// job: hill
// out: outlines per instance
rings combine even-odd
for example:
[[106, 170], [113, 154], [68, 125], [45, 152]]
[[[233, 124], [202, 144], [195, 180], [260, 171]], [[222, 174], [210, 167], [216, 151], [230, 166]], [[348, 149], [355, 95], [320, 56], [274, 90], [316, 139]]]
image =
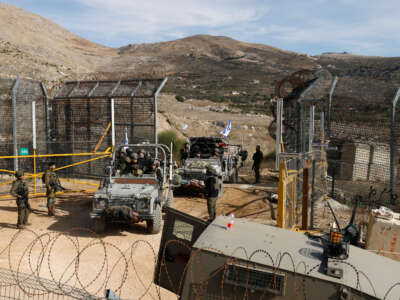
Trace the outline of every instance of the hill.
[[374, 119], [388, 116], [390, 102], [396, 86], [400, 85], [400, 58], [375, 57], [359, 56], [346, 53], [327, 53], [317, 56], [311, 56], [283, 50], [266, 45], [246, 43], [221, 36], [197, 35], [169, 42], [145, 44], [131, 44], [117, 49], [102, 46], [79, 37], [46, 19], [13, 6], [0, 4], [0, 75], [4, 77], [20, 75], [48, 82], [87, 78], [120, 78], [146, 76], [169, 76], [169, 81], [164, 91], [187, 98], [206, 99], [216, 102], [227, 102], [230, 106], [243, 112], [256, 111], [268, 113], [266, 102], [273, 96], [276, 83], [291, 73], [300, 69], [313, 69], [323, 67], [340, 77], [334, 99], [334, 108], [340, 118], [354, 120], [353, 112], [366, 112], [368, 116], [356, 116], [360, 122], [370, 122]]

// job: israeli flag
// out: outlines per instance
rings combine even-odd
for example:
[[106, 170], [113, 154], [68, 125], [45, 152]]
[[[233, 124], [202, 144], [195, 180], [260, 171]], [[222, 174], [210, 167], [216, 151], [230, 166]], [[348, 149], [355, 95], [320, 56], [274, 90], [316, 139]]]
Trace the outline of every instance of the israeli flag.
[[184, 123], [183, 127], [183, 131], [186, 131], [188, 127], [188, 124]]
[[125, 136], [123, 144], [125, 145], [129, 144], [128, 137], [128, 132], [126, 127], [125, 129]]
[[231, 130], [231, 120], [229, 120], [228, 123], [227, 127], [222, 131], [219, 133], [225, 137], [227, 137], [229, 134]]

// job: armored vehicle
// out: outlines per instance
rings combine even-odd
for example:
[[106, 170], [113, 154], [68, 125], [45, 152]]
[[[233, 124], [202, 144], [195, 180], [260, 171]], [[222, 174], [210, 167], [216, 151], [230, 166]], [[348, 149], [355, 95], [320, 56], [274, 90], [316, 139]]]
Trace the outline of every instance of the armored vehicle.
[[223, 192], [223, 182], [227, 181], [236, 183], [238, 179], [238, 171], [247, 157], [247, 151], [243, 150], [241, 145], [235, 145], [226, 143], [222, 138], [216, 137], [190, 137], [190, 146], [189, 157], [183, 161], [181, 166], [176, 172], [174, 179], [174, 188], [183, 191], [187, 190], [196, 191], [202, 191], [204, 188], [204, 182], [206, 178], [206, 165], [212, 165], [219, 179], [219, 196], [221, 196]]
[[[97, 232], [104, 232], [107, 223], [114, 222], [118, 222], [133, 223], [145, 221], [147, 224], [147, 229], [149, 233], [157, 233], [161, 230], [162, 216], [162, 211], [164, 207], [172, 207], [173, 203], [173, 192], [170, 188], [170, 180], [172, 173], [172, 154], [167, 146], [159, 144], [125, 144], [117, 147], [113, 153], [111, 164], [106, 167], [107, 176], [102, 182], [92, 201], [92, 210], [90, 215], [94, 223], [94, 230]], [[148, 157], [140, 157], [137, 153], [141, 151], [147, 153]], [[152, 159], [151, 157], [158, 158], [160, 159]]]
[[400, 262], [390, 259], [340, 241], [336, 233], [318, 237], [260, 224], [243, 219], [236, 219], [233, 223], [230, 217], [219, 216], [211, 224], [173, 209], [168, 209], [163, 231], [154, 278], [156, 284], [177, 294], [181, 300], [196, 299], [328, 299], [362, 300], [369, 299], [398, 299], [400, 295]]

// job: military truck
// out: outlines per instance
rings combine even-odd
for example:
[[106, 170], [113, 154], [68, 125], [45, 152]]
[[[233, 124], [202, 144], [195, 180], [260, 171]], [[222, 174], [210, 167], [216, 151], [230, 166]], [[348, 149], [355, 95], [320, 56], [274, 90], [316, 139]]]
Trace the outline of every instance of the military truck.
[[247, 157], [247, 151], [243, 150], [241, 145], [230, 144], [225, 142], [221, 137], [190, 137], [190, 146], [189, 157], [183, 161], [181, 167], [177, 170], [173, 180], [174, 188], [184, 192], [187, 190], [202, 192], [204, 188], [204, 184], [206, 177], [206, 165], [213, 165], [219, 180], [219, 196], [223, 195], [223, 183], [227, 181], [235, 183], [238, 181], [238, 173], [239, 169], [243, 164]]
[[[112, 222], [129, 223], [135, 223], [145, 221], [147, 225], [147, 232], [155, 234], [161, 230], [162, 216], [162, 211], [164, 207], [173, 207], [173, 192], [170, 188], [170, 179], [172, 176], [172, 155], [170, 150], [167, 146], [159, 144], [125, 144], [117, 147], [113, 153], [111, 162], [106, 168], [107, 176], [103, 179], [99, 188], [93, 198], [90, 216], [93, 220], [93, 225], [95, 232], [100, 233], [104, 231], [107, 224]], [[157, 160], [160, 166], [157, 170], [153, 170], [148, 166], [144, 170], [144, 165], [140, 166], [143, 169], [132, 171], [126, 163], [141, 149], [152, 154]], [[143, 160], [142, 165], [147, 161]]]
[[367, 299], [398, 299], [400, 295], [400, 262], [376, 254], [340, 241], [335, 234], [315, 236], [255, 223], [245, 219], [235, 219], [233, 223], [231, 217], [219, 216], [211, 224], [174, 209], [167, 209], [166, 217], [153, 281], [158, 285], [178, 295], [180, 300], [199, 299], [326, 299], [350, 300]]

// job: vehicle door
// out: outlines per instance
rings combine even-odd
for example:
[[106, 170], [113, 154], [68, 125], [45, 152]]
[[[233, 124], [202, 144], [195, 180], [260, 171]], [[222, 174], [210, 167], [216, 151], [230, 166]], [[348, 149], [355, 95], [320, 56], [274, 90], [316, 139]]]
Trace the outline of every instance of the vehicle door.
[[189, 263], [192, 247], [195, 242], [207, 226], [207, 222], [179, 211], [172, 208], [167, 208], [166, 213], [166, 219], [164, 225], [155, 273], [154, 282], [158, 285], [176, 294], [180, 294], [182, 289], [187, 263]]

